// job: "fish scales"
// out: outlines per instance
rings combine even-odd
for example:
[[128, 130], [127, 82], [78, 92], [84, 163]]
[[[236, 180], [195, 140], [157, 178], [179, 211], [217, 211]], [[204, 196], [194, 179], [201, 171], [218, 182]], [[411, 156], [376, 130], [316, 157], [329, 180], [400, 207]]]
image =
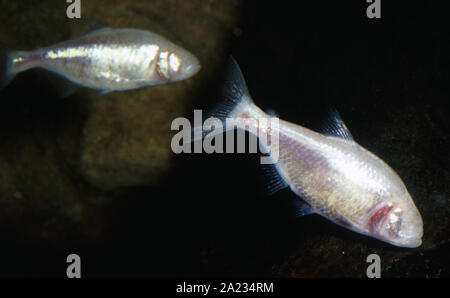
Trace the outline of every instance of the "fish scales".
[[[362, 218], [369, 206], [376, 204], [378, 199], [375, 195], [367, 195], [365, 185], [349, 182], [338, 169], [334, 169], [328, 155], [335, 155], [334, 159], [345, 158], [345, 154], [335, 145], [346, 146], [351, 150], [358, 149], [342, 140], [329, 137], [298, 127], [283, 121], [281, 126], [291, 126], [291, 130], [301, 130], [302, 136], [307, 133], [312, 136], [302, 142], [296, 136], [290, 135], [284, 131], [279, 131], [279, 157], [278, 166], [282, 174], [291, 186], [292, 190], [303, 198], [324, 216], [338, 222], [348, 228], [352, 228], [351, 222], [358, 221]], [[366, 169], [370, 172], [370, 168]]]

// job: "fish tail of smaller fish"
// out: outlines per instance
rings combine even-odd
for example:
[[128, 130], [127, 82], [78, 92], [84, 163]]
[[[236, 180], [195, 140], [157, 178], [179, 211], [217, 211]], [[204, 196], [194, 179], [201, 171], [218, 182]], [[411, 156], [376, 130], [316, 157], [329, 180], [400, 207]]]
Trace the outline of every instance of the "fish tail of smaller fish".
[[2, 46], [0, 46], [0, 90], [4, 88], [20, 71], [17, 70], [14, 65], [14, 59], [16, 59], [18, 55], [18, 52], [7, 48]]

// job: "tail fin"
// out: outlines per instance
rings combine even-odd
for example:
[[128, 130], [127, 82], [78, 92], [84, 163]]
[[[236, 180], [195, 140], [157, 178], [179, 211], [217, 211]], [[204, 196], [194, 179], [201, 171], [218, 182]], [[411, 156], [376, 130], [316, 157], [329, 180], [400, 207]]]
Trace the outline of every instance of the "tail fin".
[[[237, 63], [234, 58], [230, 56], [221, 95], [222, 101], [215, 106], [211, 110], [206, 113], [208, 117], [216, 117], [224, 123], [226, 118], [234, 118], [238, 117], [240, 113], [249, 109], [254, 104], [248, 90], [242, 73]], [[209, 131], [205, 131], [202, 126], [192, 128], [192, 132], [194, 136], [192, 142], [196, 142], [202, 140], [207, 135], [212, 136], [216, 135]]]
[[18, 72], [13, 71], [13, 60], [14, 54], [15, 52], [11, 50], [4, 47], [0, 47], [0, 90], [4, 88], [14, 77], [17, 73]]
[[235, 59], [231, 56], [229, 59], [229, 61], [226, 73], [225, 80], [224, 84], [222, 88], [222, 102], [218, 104], [212, 112], [210, 116], [221, 118], [234, 117], [247, 108], [254, 104], [246, 85], [243, 75]]

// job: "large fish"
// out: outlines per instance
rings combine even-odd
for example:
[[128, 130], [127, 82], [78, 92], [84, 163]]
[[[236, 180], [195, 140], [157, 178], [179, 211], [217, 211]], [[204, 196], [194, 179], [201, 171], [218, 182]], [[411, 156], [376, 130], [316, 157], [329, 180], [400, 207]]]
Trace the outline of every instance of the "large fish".
[[186, 79], [197, 73], [200, 68], [199, 60], [187, 51], [164, 38], [154, 33], [148, 31], [135, 29], [122, 29], [102, 28], [75, 39], [63, 42], [50, 46], [31, 51], [8, 51], [6, 57], [6, 69], [0, 79], [0, 86], [5, 85], [17, 74], [31, 68], [40, 67], [61, 75], [82, 86], [104, 91], [127, 90], [147, 86], [159, 85]]
[[271, 117], [255, 105], [247, 89], [241, 72], [236, 62], [232, 59], [231, 67], [225, 88], [226, 101], [216, 115], [233, 118], [237, 128], [246, 130], [250, 132], [265, 131], [276, 146], [266, 147], [265, 151], [277, 149], [277, 159], [273, 161], [278, 177], [272, 184], [277, 189], [289, 186], [291, 190], [302, 198], [298, 207], [300, 215], [316, 213], [340, 225], [356, 232], [370, 236], [400, 247], [418, 247], [422, 244], [423, 225], [422, 218], [404, 184], [396, 172], [382, 160], [355, 142], [350, 133], [338, 114], [334, 113], [327, 129], [328, 134], [322, 134], [292, 123], [280, 119], [278, 126], [264, 127], [255, 127], [270, 122], [261, 120]]

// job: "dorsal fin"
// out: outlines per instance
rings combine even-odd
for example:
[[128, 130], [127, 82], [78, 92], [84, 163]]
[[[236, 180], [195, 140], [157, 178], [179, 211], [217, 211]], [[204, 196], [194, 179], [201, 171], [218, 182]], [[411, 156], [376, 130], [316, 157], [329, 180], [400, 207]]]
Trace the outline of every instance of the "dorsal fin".
[[74, 22], [70, 24], [71, 33], [71, 37], [72, 39], [98, 32], [102, 30], [111, 29], [109, 26], [103, 23], [93, 20], [85, 20], [81, 19], [80, 21]]
[[280, 118], [279, 117], [279, 116], [277, 112], [273, 109], [271, 108], [269, 108], [265, 110], [265, 113], [272, 117]]
[[340, 115], [336, 109], [334, 108], [330, 108], [328, 112], [328, 116], [324, 122], [321, 128], [321, 132], [325, 135], [334, 136], [340, 137], [347, 140], [354, 141], [354, 140], [349, 130], [343, 121]]

